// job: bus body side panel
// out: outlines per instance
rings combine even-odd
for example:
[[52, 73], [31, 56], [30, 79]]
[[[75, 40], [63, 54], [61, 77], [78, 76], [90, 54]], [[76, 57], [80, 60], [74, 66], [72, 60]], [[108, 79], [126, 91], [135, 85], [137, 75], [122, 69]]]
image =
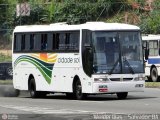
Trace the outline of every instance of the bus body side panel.
[[[146, 65], [145, 70], [145, 74], [146, 76], [150, 76], [151, 66], [154, 66], [152, 65]], [[153, 65], [156, 66], [157, 72], [158, 72], [158, 76], [160, 76], [160, 66], [158, 65]]]
[[146, 76], [150, 76], [150, 68], [151, 67], [147, 66], [145, 68], [145, 74]]
[[82, 87], [82, 92], [85, 93], [91, 93], [92, 91], [91, 80], [84, 72], [82, 67], [80, 58], [81, 58], [79, 53], [58, 53], [57, 58], [57, 60], [54, 66], [52, 74], [52, 80], [51, 85], [52, 89], [51, 89], [52, 91], [61, 92], [73, 92], [73, 82], [76, 75], [79, 79], [81, 83]]
[[156, 67], [159, 77], [160, 75], [160, 60], [159, 56], [155, 56], [153, 57], [149, 57], [146, 63], [145, 70], [145, 74], [146, 76], [150, 76], [151, 67], [154, 66]]
[[158, 76], [160, 76], [160, 66], [157, 66]]
[[[90, 78], [85, 75], [82, 68], [80, 64], [80, 60], [79, 55], [78, 53], [54, 53], [49, 57], [54, 58], [54, 59], [52, 63], [51, 64], [46, 64], [44, 61], [41, 63], [40, 58], [41, 60], [40, 54], [22, 54], [24, 55], [18, 54], [14, 54], [14, 59], [13, 57], [14, 65], [14, 85], [16, 89], [24, 90], [28, 90], [28, 80], [30, 75], [33, 75], [36, 85], [36, 90], [39, 91], [43, 91], [62, 92], [73, 92], [72, 86], [74, 77], [78, 76], [80, 80], [83, 87], [82, 90], [86, 94], [88, 90], [90, 94], [92, 89], [91, 85]], [[49, 52], [47, 55], [49, 56]], [[47, 65], [51, 65], [48, 67]], [[45, 64], [47, 66], [43, 65], [44, 64]], [[90, 88], [88, 86], [89, 84]]]
[[93, 92], [92, 89], [92, 78], [86, 75], [83, 69], [83, 67], [81, 67], [79, 72], [78, 75], [80, 79], [82, 87], [82, 92], [85, 93], [92, 93]]
[[[13, 82], [14, 88], [21, 90], [28, 90], [28, 80], [25, 80], [29, 78], [27, 76], [29, 69], [32, 67], [27, 66], [26, 68], [26, 65], [29, 64], [24, 61], [20, 62], [20, 63], [17, 61], [16, 60], [21, 56], [23, 55], [21, 54], [14, 54], [13, 57], [14, 55], [12, 62], [13, 60]], [[33, 68], [30, 70], [31, 72], [33, 69]]]
[[77, 53], [57, 53], [57, 58], [52, 71], [52, 79], [51, 83], [52, 89], [53, 91], [62, 92], [71, 92], [72, 90], [72, 83], [75, 76], [76, 76], [79, 71], [80, 64], [79, 61], [80, 61], [79, 54]]
[[[90, 77], [85, 74], [82, 67], [81, 67], [79, 55], [78, 53], [62, 53], [55, 53], [51, 55], [51, 59], [53, 55], [55, 59], [54, 64], [54, 66], [51, 62], [51, 66], [45, 69], [42, 67], [47, 67], [48, 64], [45, 65], [47, 66], [43, 66], [44, 63], [42, 63], [38, 64], [38, 60], [42, 57], [34, 59], [36, 57], [31, 54], [27, 54], [23, 55], [19, 54], [14, 54], [14, 59], [13, 57], [14, 65], [14, 78], [13, 83], [14, 81], [14, 87], [17, 89], [24, 90], [28, 90], [28, 79], [31, 74], [34, 76], [36, 84], [36, 90], [38, 91], [42, 91], [63, 92], [73, 92], [72, 86], [74, 77], [77, 75], [79, 78], [81, 82], [82, 86], [82, 92], [85, 93], [105, 93], [135, 91], [143, 91], [144, 86], [139, 88], [135, 87], [137, 83], [138, 84], [144, 85], [144, 81], [115, 81], [100, 82], [98, 83], [94, 82], [94, 78], [102, 78], [107, 76], [103, 75], [99, 75]], [[107, 91], [103, 92], [99, 91], [100, 86], [106, 87], [107, 85]], [[109, 77], [113, 77], [117, 78], [121, 76], [119, 76], [112, 75]], [[133, 77], [138, 77], [138, 75], [136, 76], [128, 76], [128, 78]], [[51, 68], [51, 74], [48, 73]], [[49, 75], [51, 75], [51, 79], [49, 79]], [[126, 76], [127, 77], [126, 75], [122, 75], [122, 76]], [[38, 53], [37, 56], [39, 55]]]
[[14, 57], [15, 55], [13, 62], [14, 60], [14, 77], [13, 81], [15, 81], [14, 84], [15, 88], [21, 90], [28, 90], [28, 86], [29, 76], [32, 75], [33, 75], [33, 76], [35, 80], [36, 86], [36, 90], [39, 91], [45, 91], [49, 90], [49, 85], [47, 80], [43, 77], [48, 75], [43, 71], [45, 71], [44, 66], [40, 63], [39, 59], [33, 56], [33, 54], [22, 54], [24, 55], [18, 54], [14, 54]]
[[148, 64], [148, 59], [145, 64], [145, 74], [146, 76], [150, 76], [150, 71], [152, 64]]

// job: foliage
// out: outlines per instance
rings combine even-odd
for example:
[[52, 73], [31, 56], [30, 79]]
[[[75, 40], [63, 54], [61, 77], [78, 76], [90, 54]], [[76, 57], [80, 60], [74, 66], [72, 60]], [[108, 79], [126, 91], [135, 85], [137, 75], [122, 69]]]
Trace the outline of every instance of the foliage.
[[16, 14], [16, 4], [21, 4], [24, 0], [8, 0], [9, 5], [5, 11], [7, 11], [6, 15], [8, 15], [3, 23], [4, 28], [15, 28], [13, 27], [17, 25], [34, 24], [41, 24], [55, 22], [67, 22], [71, 24], [79, 23], [83, 23], [87, 21], [95, 21], [110, 17], [125, 9], [125, 6], [123, 2], [126, 2], [126, 0], [51, 0], [48, 4], [44, 2], [45, 0], [35, 0], [25, 0], [25, 1], [29, 2], [31, 8], [30, 15], [31, 16], [21, 16], [17, 17]]
[[[0, 0], [0, 34], [3, 34], [4, 39], [10, 40], [12, 31], [13, 30], [15, 26], [20, 25], [41, 24], [47, 24], [57, 22], [66, 22], [72, 24], [76, 24], [83, 23], [87, 21], [97, 21], [118, 22], [126, 22], [125, 19], [125, 15], [127, 11], [129, 14], [130, 19], [135, 18], [133, 15], [137, 16], [138, 22], [140, 24], [138, 24], [141, 28], [143, 33], [147, 33], [158, 34], [160, 33], [160, 14], [159, 10], [160, 6], [160, 2], [157, 0], [155, 0], [154, 5], [154, 10], [150, 12], [146, 12], [141, 10], [132, 9], [132, 5], [135, 1], [139, 3], [141, 7], [145, 5], [145, 0]], [[29, 3], [31, 8], [30, 15], [31, 16], [21, 16], [17, 17], [16, 14], [16, 5], [24, 2], [25, 1]], [[134, 22], [128, 22], [127, 20], [128, 23], [135, 24]], [[49, 1], [48, 3], [45, 1]]]
[[0, 28], [6, 27], [4, 26], [4, 22], [7, 16], [6, 17], [7, 13], [6, 15], [7, 8], [8, 4], [7, 6], [8, 2], [5, 0], [0, 0]]
[[83, 23], [87, 21], [96, 21], [101, 19], [104, 18], [112, 16], [118, 12], [116, 11], [123, 10], [124, 10], [124, 7], [122, 3], [116, 1], [119, 1], [117, 0], [98, 0], [78, 0], [78, 5], [76, 0], [67, 0], [62, 3], [64, 4], [60, 4], [59, 6], [56, 6], [56, 12], [55, 10], [53, 21], [56, 22], [64, 22], [64, 21], [72, 24], [75, 23]]
[[39, 1], [39, 4], [36, 3], [38, 2], [34, 0], [30, 0], [29, 2], [31, 10], [30, 11], [30, 16], [21, 16], [17, 17], [15, 12], [14, 15], [14, 24], [17, 25], [26, 25], [35, 24], [39, 24], [48, 23], [49, 21], [48, 17], [49, 15], [47, 10], [46, 9], [46, 5]]
[[151, 16], [146, 19], [147, 18], [143, 18], [140, 24], [140, 26], [142, 30], [143, 33], [150, 34], [159, 34], [160, 32], [160, 16], [157, 14], [160, 14], [160, 12], [158, 11], [154, 11], [156, 12], [153, 12], [149, 15]]
[[12, 57], [9, 55], [5, 55], [1, 53], [0, 54], [0, 62], [5, 62], [12, 61]]
[[159, 1], [155, 1], [153, 5], [154, 6], [154, 10], [148, 13], [141, 17], [141, 23], [139, 25], [141, 28], [143, 33], [150, 34], [160, 34], [160, 13], [159, 9], [160, 7], [160, 3]]

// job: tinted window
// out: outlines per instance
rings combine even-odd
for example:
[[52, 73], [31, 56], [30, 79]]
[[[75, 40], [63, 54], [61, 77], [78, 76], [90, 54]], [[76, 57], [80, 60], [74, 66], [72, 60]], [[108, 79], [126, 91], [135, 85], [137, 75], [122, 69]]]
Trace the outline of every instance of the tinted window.
[[67, 33], [63, 32], [61, 33], [57, 33], [53, 34], [53, 50], [63, 50], [68, 51], [75, 50], [79, 50], [79, 32], [71, 32]]
[[41, 41], [41, 34], [36, 33], [34, 39], [34, 50], [36, 51], [40, 51], [41, 49], [41, 43], [40, 45]]
[[78, 32], [76, 33], [70, 33], [69, 36], [69, 44], [68, 42], [69, 46], [69, 50], [78, 50], [79, 48], [79, 33]]
[[58, 49], [61, 50], [65, 50], [66, 46], [65, 42], [66, 44], [66, 34], [65, 33], [61, 33], [59, 36], [58, 41], [59, 39], [59, 44]]
[[58, 50], [59, 46], [59, 33], [53, 33], [53, 40], [52, 44], [53, 42], [52, 49], [54, 50]]
[[47, 41], [48, 39], [47, 38], [47, 34], [41, 34], [41, 50], [47, 50], [47, 43], [48, 45]]
[[21, 36], [21, 50], [25, 50], [25, 34], [24, 34], [22, 35]]
[[18, 52], [24, 51], [27, 52], [43, 52], [45, 51], [50, 52], [55, 50], [57, 52], [63, 52], [78, 51], [79, 49], [79, 44], [80, 32], [76, 31], [66, 32], [62, 31], [64, 32], [57, 32], [39, 33], [25, 33], [21, 34], [19, 33], [15, 34], [14, 39], [14, 50]]
[[15, 34], [14, 43], [14, 50], [16, 51], [20, 51], [21, 49], [21, 43], [20, 45], [21, 41], [21, 34]]
[[149, 41], [149, 55], [152, 56], [157, 56], [159, 54], [158, 45], [158, 41]]
[[35, 35], [33, 34], [31, 34], [30, 37], [30, 50], [33, 50], [34, 46]]
[[53, 34], [52, 33], [48, 33], [47, 36], [47, 50], [51, 51], [52, 50], [53, 40]]
[[29, 51], [30, 47], [30, 34], [26, 34], [25, 37], [25, 51]]

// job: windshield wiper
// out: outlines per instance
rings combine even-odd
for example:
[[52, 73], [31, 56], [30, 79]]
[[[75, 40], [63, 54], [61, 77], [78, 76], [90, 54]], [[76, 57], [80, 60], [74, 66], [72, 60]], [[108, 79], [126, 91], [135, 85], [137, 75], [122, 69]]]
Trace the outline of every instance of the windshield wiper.
[[124, 64], [125, 62], [129, 68], [130, 71], [133, 75], [135, 73], [133, 69], [126, 58], [125, 56], [123, 62], [124, 60]]
[[109, 75], [111, 75], [116, 67], [119, 61], [119, 57], [116, 62], [114, 64], [112, 68], [109, 73]]

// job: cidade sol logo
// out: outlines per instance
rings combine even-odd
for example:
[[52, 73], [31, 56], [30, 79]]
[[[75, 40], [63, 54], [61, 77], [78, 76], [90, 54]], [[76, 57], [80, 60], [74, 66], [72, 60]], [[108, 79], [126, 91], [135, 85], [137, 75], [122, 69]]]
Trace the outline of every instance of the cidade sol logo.
[[79, 61], [80, 63], [79, 58], [75, 58], [67, 57], [68, 58], [63, 57], [62, 58], [58, 58], [58, 63], [79, 63]]

